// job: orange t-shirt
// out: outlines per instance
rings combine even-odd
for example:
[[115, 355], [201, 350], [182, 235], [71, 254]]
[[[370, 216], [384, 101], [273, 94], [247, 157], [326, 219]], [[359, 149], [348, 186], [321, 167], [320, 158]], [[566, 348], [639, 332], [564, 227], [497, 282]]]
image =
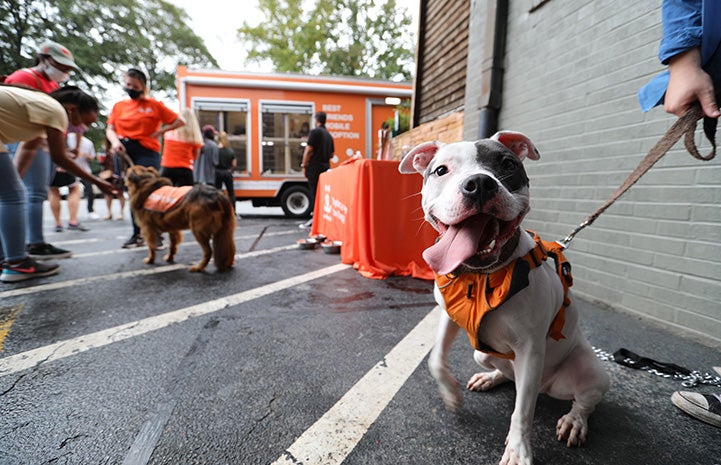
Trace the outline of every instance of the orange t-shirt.
[[113, 126], [118, 137], [138, 140], [141, 145], [151, 150], [159, 152], [161, 147], [159, 140], [149, 136], [160, 128], [161, 123], [170, 124], [178, 118], [178, 114], [173, 111], [160, 101], [150, 98], [144, 98], [136, 100], [129, 99], [115, 103], [106, 123]]
[[186, 168], [192, 170], [195, 157], [196, 150], [202, 148], [204, 144], [198, 143], [191, 143], [178, 140], [175, 137], [174, 130], [165, 134], [161, 162], [161, 166], [169, 168]]

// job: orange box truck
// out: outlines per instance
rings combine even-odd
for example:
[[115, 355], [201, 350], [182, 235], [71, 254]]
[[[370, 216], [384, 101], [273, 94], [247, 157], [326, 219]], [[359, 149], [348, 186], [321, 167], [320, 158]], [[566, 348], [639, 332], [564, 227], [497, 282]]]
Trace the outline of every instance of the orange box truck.
[[313, 115], [320, 110], [327, 114], [326, 127], [334, 138], [335, 156], [331, 161], [331, 168], [354, 156], [375, 158], [379, 145], [379, 131], [384, 121], [395, 117], [398, 103], [409, 100], [412, 94], [412, 85], [408, 83], [343, 77], [313, 76], [290, 74], [263, 74], [214, 70], [198, 70], [179, 65], [177, 72], [178, 97], [181, 109], [189, 107], [195, 110], [201, 126], [209, 124], [228, 134], [230, 144], [235, 153], [237, 165], [234, 172], [234, 187], [237, 200], [251, 200], [254, 206], [281, 206], [286, 216], [298, 218], [307, 217], [311, 210], [308, 184], [300, 166], [308, 132], [314, 127]]

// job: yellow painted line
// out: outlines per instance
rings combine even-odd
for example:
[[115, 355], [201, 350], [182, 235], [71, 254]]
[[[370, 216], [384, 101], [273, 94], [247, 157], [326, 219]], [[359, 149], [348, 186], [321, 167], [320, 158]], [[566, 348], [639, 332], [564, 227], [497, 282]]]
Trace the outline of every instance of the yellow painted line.
[[22, 305], [19, 304], [14, 306], [8, 307], [0, 307], [0, 352], [2, 352], [3, 348], [4, 341], [9, 333], [12, 326], [18, 315], [22, 309]]

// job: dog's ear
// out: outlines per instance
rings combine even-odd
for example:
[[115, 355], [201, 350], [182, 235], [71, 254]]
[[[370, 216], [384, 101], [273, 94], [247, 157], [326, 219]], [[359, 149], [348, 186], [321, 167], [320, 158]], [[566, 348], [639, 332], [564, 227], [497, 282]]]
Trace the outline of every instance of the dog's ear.
[[409, 151], [403, 158], [399, 166], [399, 171], [404, 174], [414, 173], [417, 172], [422, 174], [426, 169], [437, 152], [444, 144], [437, 141], [421, 143]]
[[140, 178], [138, 174], [137, 174], [135, 170], [129, 169], [126, 173], [126, 185], [130, 184], [129, 183], [133, 184], [137, 184], [139, 182]]
[[156, 176], [159, 176], [159, 172], [155, 168], [151, 166], [152, 167], [147, 167], [147, 171], [152, 174]]
[[523, 133], [511, 131], [499, 131], [490, 138], [490, 139], [501, 143], [517, 155], [522, 162], [526, 157], [535, 160], [540, 159], [540, 153], [539, 152], [531, 140]]

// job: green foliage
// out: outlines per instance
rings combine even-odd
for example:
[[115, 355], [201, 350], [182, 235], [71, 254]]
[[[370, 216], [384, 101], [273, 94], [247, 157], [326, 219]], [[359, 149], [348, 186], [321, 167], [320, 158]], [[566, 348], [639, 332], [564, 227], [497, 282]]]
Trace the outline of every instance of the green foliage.
[[266, 20], [258, 25], [250, 25], [246, 20], [238, 30], [238, 36], [249, 45], [248, 60], [258, 62], [271, 61], [275, 71], [367, 77], [398, 80], [410, 80], [413, 68], [414, 50], [413, 35], [410, 30], [411, 20], [406, 11], [398, 6], [395, 0], [314, 0], [310, 2], [302, 0], [259, 0], [259, 8]]
[[410, 101], [406, 100], [396, 107], [395, 110], [398, 116], [398, 128], [395, 127], [395, 117], [390, 118], [386, 120], [386, 124], [391, 128], [392, 132], [392, 136], [394, 137], [407, 131], [410, 130]]
[[76, 73], [72, 79], [76, 84], [79, 80], [96, 95], [100, 95], [111, 86], [115, 86], [127, 67], [137, 67], [147, 71], [153, 89], [170, 96], [175, 94], [175, 66], [185, 64], [206, 67], [218, 65], [201, 40], [188, 26], [190, 19], [185, 11], [164, 0], [2, 0], [0, 4], [0, 74], [8, 74], [17, 69], [33, 65], [35, 61], [35, 49], [45, 40], [54, 40], [71, 50], [82, 73]]

